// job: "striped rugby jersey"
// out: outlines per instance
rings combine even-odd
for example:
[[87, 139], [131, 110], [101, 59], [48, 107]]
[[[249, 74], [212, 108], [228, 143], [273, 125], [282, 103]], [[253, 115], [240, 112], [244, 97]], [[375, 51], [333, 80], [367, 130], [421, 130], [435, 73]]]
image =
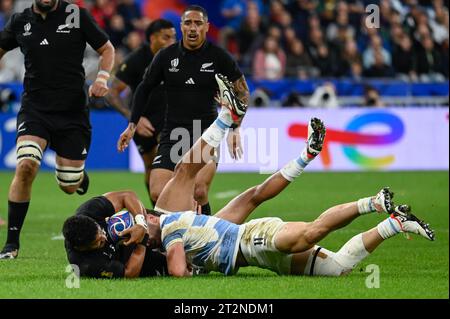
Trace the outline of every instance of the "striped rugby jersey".
[[191, 264], [202, 267], [207, 271], [217, 271], [231, 276], [235, 271], [234, 267], [239, 247], [239, 242], [245, 227], [223, 220], [213, 216], [201, 215], [188, 211], [190, 212], [181, 212], [168, 215], [162, 215], [160, 218], [162, 244], [167, 252], [170, 246], [178, 242], [182, 242], [186, 253], [187, 262]]

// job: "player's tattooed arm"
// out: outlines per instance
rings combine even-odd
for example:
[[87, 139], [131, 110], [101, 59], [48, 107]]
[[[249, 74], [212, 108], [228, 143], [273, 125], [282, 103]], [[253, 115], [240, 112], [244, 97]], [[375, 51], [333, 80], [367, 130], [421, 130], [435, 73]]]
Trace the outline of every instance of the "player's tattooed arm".
[[246, 105], [248, 105], [250, 97], [249, 87], [248, 86], [244, 75], [242, 75], [239, 79], [234, 82], [233, 83], [235, 91], [239, 99]]

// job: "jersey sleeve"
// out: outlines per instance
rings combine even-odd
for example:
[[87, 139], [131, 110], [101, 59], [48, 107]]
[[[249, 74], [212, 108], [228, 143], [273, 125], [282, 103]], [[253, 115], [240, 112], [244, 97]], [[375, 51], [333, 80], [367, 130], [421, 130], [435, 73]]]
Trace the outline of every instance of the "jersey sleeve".
[[13, 31], [12, 25], [16, 15], [14, 14], [7, 23], [5, 27], [1, 32], [0, 30], [0, 48], [4, 50], [5, 51], [10, 51], [18, 47], [19, 45], [16, 39], [16, 37]]
[[80, 27], [86, 39], [86, 41], [94, 50], [98, 50], [101, 47], [106, 44], [109, 39], [107, 35], [98, 25], [94, 20], [92, 16], [88, 13], [86, 9], [80, 7]]
[[162, 243], [163, 246], [166, 252], [173, 244], [180, 242], [183, 243], [183, 233], [181, 230], [177, 230], [167, 235], [166, 235]]
[[162, 52], [165, 50], [160, 50], [155, 56], [152, 62], [148, 68], [147, 68], [142, 81], [138, 86], [135, 93], [133, 97], [132, 106], [132, 112], [130, 122], [137, 124], [141, 116], [146, 110], [147, 102], [150, 95], [153, 89], [157, 87], [164, 79], [164, 70], [163, 66], [164, 60]]
[[232, 82], [236, 81], [237, 80], [243, 76], [243, 74], [238, 65], [236, 61], [229, 53], [222, 49], [220, 49], [220, 59], [221, 63], [220, 66], [221, 68], [220, 73], [226, 76]]
[[118, 70], [115, 75], [117, 79], [118, 79], [123, 82], [128, 86], [131, 86], [132, 84], [135, 80], [135, 75], [133, 66], [130, 62], [130, 59], [126, 59], [126, 60], [122, 62], [118, 68]]
[[102, 196], [98, 196], [91, 199], [84, 203], [77, 209], [76, 214], [79, 215], [85, 215], [90, 217], [97, 221], [104, 221], [106, 217], [112, 216], [115, 212], [114, 206], [106, 197]]
[[80, 275], [82, 276], [96, 278], [123, 278], [125, 275], [125, 265], [119, 261], [115, 260], [109, 260], [105, 258], [96, 257], [98, 258], [91, 257], [93, 258], [86, 258], [80, 265]]

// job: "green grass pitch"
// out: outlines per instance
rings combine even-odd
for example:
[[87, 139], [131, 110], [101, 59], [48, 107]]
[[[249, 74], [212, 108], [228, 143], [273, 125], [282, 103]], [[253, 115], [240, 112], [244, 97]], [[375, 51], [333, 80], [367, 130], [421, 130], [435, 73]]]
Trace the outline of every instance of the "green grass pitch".
[[[131, 189], [137, 191], [145, 203], [149, 204], [144, 188], [142, 175], [123, 172], [90, 172], [91, 186], [87, 196], [67, 196], [58, 190], [52, 173], [40, 173], [35, 181], [30, 209], [22, 232], [20, 256], [16, 261], [0, 261], [0, 298], [211, 298], [429, 298], [449, 298], [449, 172], [439, 172], [305, 173], [278, 197], [261, 206], [251, 217], [279, 216], [287, 221], [311, 221], [328, 207], [374, 194], [382, 187], [389, 185], [395, 191], [397, 203], [409, 203], [417, 215], [429, 222], [436, 231], [437, 240], [433, 243], [414, 235], [410, 241], [400, 235], [382, 244], [377, 251], [366, 259], [348, 276], [337, 278], [278, 276], [268, 271], [248, 267], [240, 270], [237, 276], [228, 277], [218, 274], [193, 278], [152, 278], [132, 280], [100, 280], [82, 279], [78, 289], [70, 289], [65, 286], [67, 261], [61, 238], [61, 229], [63, 221], [74, 212], [78, 205], [90, 197], [114, 190]], [[236, 193], [264, 180], [267, 176], [255, 174], [219, 174], [214, 180], [210, 195], [213, 209], [217, 211]], [[321, 244], [328, 249], [335, 251], [354, 235], [374, 226], [385, 217], [375, 214], [360, 218], [345, 228], [328, 236]], [[7, 193], [12, 173], [0, 173], [0, 216], [5, 220], [7, 215]], [[366, 288], [367, 266], [372, 264], [378, 265], [380, 272], [380, 288]], [[0, 231], [0, 245], [4, 243], [6, 236], [6, 226], [1, 226]]]

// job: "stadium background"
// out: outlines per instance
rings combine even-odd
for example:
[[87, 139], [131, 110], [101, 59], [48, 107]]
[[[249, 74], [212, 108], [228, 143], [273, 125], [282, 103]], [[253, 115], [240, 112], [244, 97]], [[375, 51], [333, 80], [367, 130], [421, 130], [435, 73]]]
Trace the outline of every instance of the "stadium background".
[[[238, 60], [248, 80], [252, 95], [250, 110], [243, 125], [245, 158], [236, 163], [230, 159], [224, 146], [220, 171], [241, 173], [219, 174], [214, 181], [211, 195], [213, 208], [221, 206], [242, 188], [263, 180], [267, 176], [258, 174], [272, 172], [297, 155], [302, 146], [307, 121], [312, 115], [322, 117], [329, 129], [326, 151], [307, 169], [325, 173], [305, 174], [300, 185], [293, 186], [277, 203], [265, 205], [255, 217], [270, 216], [282, 209], [287, 212], [281, 217], [294, 220], [299, 218], [293, 211], [305, 211], [301, 218], [311, 219], [329, 205], [363, 196], [386, 184], [396, 187], [404, 200], [412, 202], [436, 226], [440, 240], [432, 253], [422, 241], [414, 242], [416, 271], [398, 261], [392, 263], [387, 273], [397, 267], [411, 272], [411, 276], [401, 278], [401, 286], [383, 284], [400, 297], [448, 297], [448, 170], [449, 166], [448, 53], [448, 1], [391, 0], [370, 1], [296, 0], [272, 1], [144, 0], [74, 1], [88, 8], [98, 22], [107, 32], [116, 48], [116, 65], [131, 51], [141, 45], [145, 26], [153, 19], [161, 17], [171, 20], [178, 26], [183, 8], [190, 3], [200, 4], [208, 10], [211, 23], [209, 39], [226, 47]], [[0, 274], [18, 285], [15, 293], [10, 292], [6, 280], [0, 280], [0, 297], [41, 297], [104, 296], [99, 290], [104, 284], [92, 282], [84, 283], [93, 290], [73, 295], [61, 287], [49, 293], [42, 287], [60, 285], [64, 264], [59, 234], [61, 222], [85, 199], [78, 197], [70, 200], [58, 191], [53, 179], [54, 154], [47, 150], [42, 168], [46, 172], [37, 177], [29, 219], [25, 224], [23, 242], [34, 239], [34, 243], [23, 249], [25, 269], [34, 275], [29, 278], [19, 270], [0, 263]], [[142, 171], [141, 161], [134, 147], [122, 155], [115, 150], [117, 138], [126, 125], [126, 120], [103, 103], [92, 103], [93, 141], [86, 168], [93, 174], [89, 196], [120, 188], [133, 188], [148, 202], [140, 174], [129, 173]], [[216, 283], [205, 279], [188, 295], [176, 289], [173, 281], [157, 281], [162, 288], [151, 292], [135, 289], [131, 297], [202, 297], [206, 290], [211, 297], [312, 297], [386, 297], [384, 289], [374, 293], [360, 287], [365, 275], [359, 273], [345, 283], [354, 290], [339, 290], [339, 281], [302, 282], [301, 292], [291, 287], [298, 282], [267, 277], [265, 286], [251, 276], [259, 271], [245, 270], [246, 288], [236, 281], [220, 282], [224, 290], [214, 290]], [[22, 54], [17, 50], [6, 55], [0, 63], [0, 201], [0, 218], [6, 219], [7, 191], [15, 164], [15, 115], [20, 107], [21, 81], [24, 72]], [[31, 284], [40, 276], [48, 277], [47, 273], [30, 265], [40, 254], [49, 255], [52, 249], [58, 250], [58, 260], [44, 264], [58, 274], [38, 289]], [[0, 0], [0, 29], [12, 13], [30, 5], [28, 0]], [[365, 29], [365, 9], [371, 3], [380, 7], [380, 29]], [[88, 83], [95, 76], [97, 64], [95, 52], [88, 48], [84, 62]], [[385, 264], [395, 259], [395, 250], [403, 247], [400, 239], [391, 243], [377, 262]], [[338, 234], [336, 242], [327, 241], [334, 250], [348, 238], [349, 232]], [[423, 263], [429, 273], [423, 277], [418, 256], [423, 253], [431, 264]], [[241, 8], [234, 18], [224, 16], [225, 11], [236, 6]], [[314, 203], [296, 202], [297, 192], [301, 192]], [[348, 232], [365, 229], [371, 223], [359, 222]], [[0, 242], [5, 237], [4, 227], [0, 226]], [[319, 189], [328, 191], [325, 199], [319, 195]], [[415, 281], [414, 292], [404, 291]], [[428, 211], [427, 201], [431, 201], [433, 209]], [[47, 198], [54, 198], [51, 208]], [[43, 237], [47, 242], [38, 244]]]

